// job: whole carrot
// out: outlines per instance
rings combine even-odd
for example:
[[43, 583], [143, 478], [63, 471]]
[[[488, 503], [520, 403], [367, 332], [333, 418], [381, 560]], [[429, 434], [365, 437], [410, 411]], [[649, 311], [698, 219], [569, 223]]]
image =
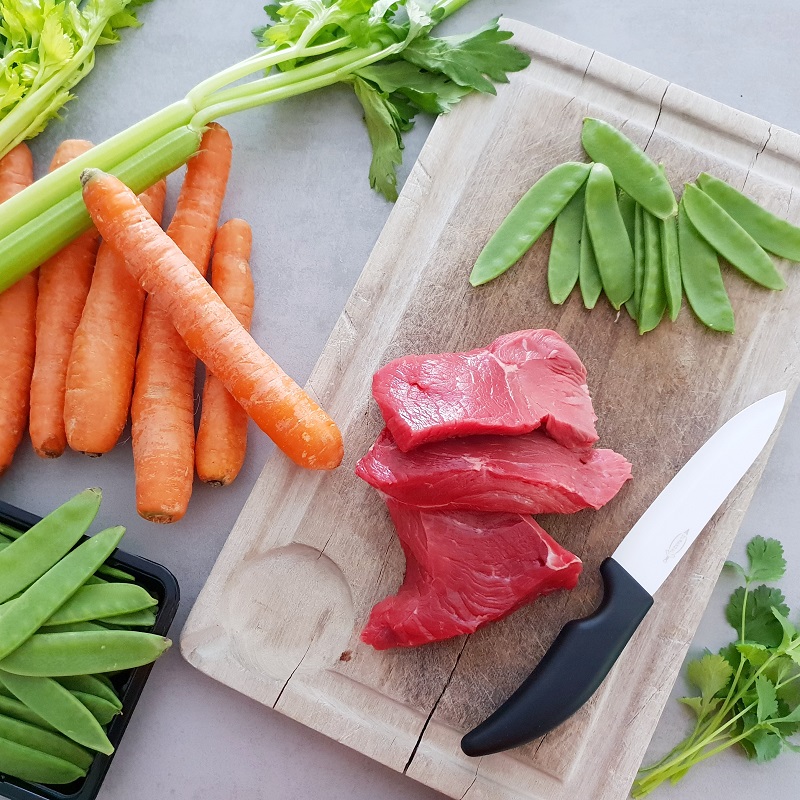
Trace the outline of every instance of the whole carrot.
[[[36, 304], [38, 275], [34, 271], [0, 294], [0, 476], [9, 467], [24, 433], [28, 417], [30, 385], [34, 361]], [[31, 151], [25, 143], [20, 143], [0, 160], [0, 203], [33, 183], [33, 161]]]
[[[73, 340], [89, 290], [98, 244], [97, 232], [91, 229], [72, 242], [40, 267], [36, 319], [36, 351], [30, 397], [30, 435], [35, 452], [44, 459], [61, 456], [67, 444], [64, 423], [64, 401], [67, 367]], [[91, 148], [91, 143], [83, 140], [67, 140], [58, 147], [50, 166], [51, 172]]]
[[[163, 308], [159, 298], [151, 296], [145, 302], [131, 411], [137, 511], [141, 516], [155, 522], [167, 523], [179, 520], [184, 515], [191, 496], [194, 473], [195, 357], [186, 347]], [[230, 169], [232, 147], [229, 135], [222, 126], [213, 123], [204, 133], [198, 153], [188, 162], [186, 174], [167, 234], [194, 265], [200, 276], [206, 273]]]
[[[201, 480], [212, 485], [227, 485], [235, 479], [243, 464], [246, 451], [248, 418], [243, 408], [238, 404], [216, 376], [207, 372], [202, 398], [202, 412], [196, 441], [195, 462], [197, 473]], [[254, 303], [254, 287], [249, 264], [252, 236], [249, 224], [242, 219], [231, 219], [219, 228], [215, 237], [211, 271], [211, 285], [244, 328], [249, 331]]]
[[146, 291], [156, 295], [189, 349], [217, 376], [255, 422], [295, 464], [311, 469], [332, 469], [340, 464], [343, 454], [341, 434], [333, 421], [256, 343], [212, 288], [175, 244], [149, 216], [134, 194], [115, 177], [90, 168], [82, 174], [84, 200], [95, 224], [106, 239], [127, 256], [126, 264]]
[[[124, 265], [124, 259], [108, 242], [102, 242], [98, 251], [90, 289], [73, 341], [67, 372], [64, 411], [64, 421], [67, 440], [71, 448], [92, 455], [100, 455], [112, 449], [119, 439], [128, 417], [145, 294]], [[160, 224], [166, 195], [166, 180], [161, 180], [141, 195], [140, 200], [151, 216]]]

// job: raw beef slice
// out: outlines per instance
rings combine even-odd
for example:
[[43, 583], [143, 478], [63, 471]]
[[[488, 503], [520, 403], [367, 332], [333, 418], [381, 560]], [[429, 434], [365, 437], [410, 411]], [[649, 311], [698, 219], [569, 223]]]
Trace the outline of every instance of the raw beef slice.
[[425, 508], [515, 512], [520, 514], [555, 513], [571, 513], [589, 507], [598, 509], [615, 496], [625, 481], [631, 477], [631, 465], [624, 457], [609, 449], [569, 450], [539, 430], [519, 436], [480, 435], [425, 444], [407, 453], [399, 449], [388, 429], [384, 429], [371, 449], [356, 465], [356, 474], [375, 488], [401, 502]]
[[455, 511], [449, 512], [422, 510], [387, 498], [387, 503], [406, 557], [406, 571], [403, 583], [397, 594], [380, 602], [373, 608], [368, 622], [361, 635], [362, 640], [378, 649], [419, 645], [473, 632], [487, 623], [502, 618], [539, 596], [561, 589], [573, 589], [577, 582], [582, 568], [580, 560], [553, 540], [532, 518], [516, 514]]
[[403, 357], [390, 362], [373, 376], [373, 393], [387, 425], [400, 449], [405, 452], [424, 443], [456, 437], [490, 433], [506, 435], [523, 434], [543, 426], [552, 438], [569, 448], [589, 448], [598, 438], [594, 423], [596, 419], [586, 383], [586, 370], [576, 354], [557, 333], [549, 330], [525, 330], [501, 336], [488, 347], [467, 352]]

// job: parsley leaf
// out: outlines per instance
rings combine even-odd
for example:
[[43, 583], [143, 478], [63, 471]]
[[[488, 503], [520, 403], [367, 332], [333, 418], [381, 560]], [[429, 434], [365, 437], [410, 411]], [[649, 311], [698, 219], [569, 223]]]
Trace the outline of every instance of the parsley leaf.
[[780, 542], [774, 539], [766, 539], [760, 536], [756, 536], [747, 544], [747, 553], [750, 567], [749, 582], [773, 582], [779, 580], [784, 576], [786, 565], [783, 548]]
[[497, 18], [474, 33], [463, 35], [437, 38], [431, 37], [420, 38], [412, 42], [402, 52], [402, 59], [432, 72], [442, 73], [459, 85], [490, 94], [497, 93], [492, 82], [508, 82], [507, 72], [522, 70], [530, 63], [530, 57], [510, 45], [502, 44], [512, 36], [510, 32], [500, 30]]
[[726, 688], [733, 673], [731, 665], [720, 655], [707, 652], [701, 658], [693, 660], [688, 664], [687, 671], [688, 680], [700, 691], [703, 701], [708, 702], [719, 692]]
[[691, 708], [697, 716], [694, 730], [659, 763], [641, 770], [632, 792], [634, 798], [644, 797], [665, 781], [678, 782], [695, 764], [737, 743], [749, 759], [764, 763], [775, 758], [784, 750], [800, 752], [800, 746], [788, 738], [800, 732], [800, 631], [790, 619], [783, 592], [763, 583], [753, 588], [755, 581], [775, 581], [784, 576], [786, 565], [782, 547], [777, 540], [754, 537], [747, 545], [748, 569], [729, 561], [745, 584], [733, 592], [724, 612], [739, 638], [714, 654], [707, 652], [687, 665], [687, 678], [701, 692], [699, 697], [679, 698], [681, 703]]
[[741, 586], [735, 590], [726, 609], [726, 618], [742, 640], [761, 643], [769, 647], [777, 647], [782, 640], [783, 632], [781, 624], [771, 611], [774, 606], [782, 615], [788, 615], [789, 611], [783, 593], [777, 588], [760, 585], [752, 592]]
[[410, 127], [411, 120], [407, 115], [407, 109], [402, 109], [391, 101], [388, 95], [379, 91], [362, 79], [355, 77], [353, 83], [356, 94], [364, 110], [365, 121], [373, 152], [369, 175], [370, 185], [390, 201], [397, 200], [397, 168], [402, 162], [403, 145], [400, 133]]

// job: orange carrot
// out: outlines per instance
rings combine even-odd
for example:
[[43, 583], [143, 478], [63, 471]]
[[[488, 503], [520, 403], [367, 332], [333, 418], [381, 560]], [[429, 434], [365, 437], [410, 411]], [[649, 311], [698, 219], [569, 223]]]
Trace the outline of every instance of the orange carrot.
[[[30, 385], [34, 361], [36, 304], [38, 276], [31, 272], [0, 295], [0, 476], [9, 467], [24, 433], [28, 417]], [[20, 143], [0, 160], [0, 203], [6, 200], [33, 182], [33, 161], [31, 151], [25, 143]]]
[[[59, 457], [67, 446], [64, 423], [64, 401], [67, 367], [75, 331], [78, 325], [90, 286], [98, 244], [97, 232], [91, 229], [69, 244], [40, 267], [36, 320], [36, 351], [30, 397], [30, 433], [34, 451], [43, 458]], [[51, 171], [90, 149], [92, 143], [82, 140], [67, 140], [59, 146], [50, 167]]]
[[[123, 258], [108, 242], [102, 242], [99, 247], [90, 289], [73, 341], [67, 372], [64, 417], [67, 440], [71, 448], [92, 455], [99, 455], [112, 449], [117, 442], [127, 421], [131, 400], [135, 365], [145, 297], [144, 292], [125, 267]], [[160, 224], [166, 193], [166, 181], [162, 180], [143, 193], [140, 200], [151, 216]]]
[[[235, 479], [243, 464], [246, 451], [248, 418], [243, 408], [236, 402], [217, 377], [209, 372], [206, 376], [202, 399], [202, 409], [196, 444], [195, 461], [197, 473], [201, 480], [212, 485], [227, 485]], [[254, 286], [248, 261], [251, 249], [252, 235], [249, 224], [242, 219], [231, 219], [218, 229], [214, 243], [211, 285], [245, 329], [249, 331], [254, 303]]]
[[212, 288], [175, 244], [150, 217], [132, 192], [117, 179], [98, 170], [85, 170], [82, 176], [84, 200], [95, 224], [106, 239], [127, 256], [126, 264], [145, 290], [156, 295], [189, 349], [215, 374], [261, 429], [296, 463], [309, 469], [332, 469], [340, 464], [343, 454], [341, 434], [333, 421], [256, 343]]
[[[145, 303], [131, 412], [137, 510], [140, 515], [154, 522], [168, 523], [179, 520], [185, 513], [191, 495], [194, 472], [195, 357], [187, 349], [158, 299], [150, 295]], [[167, 233], [195, 267], [198, 275], [205, 276], [230, 169], [232, 146], [227, 130], [213, 123], [204, 133], [198, 154], [190, 159], [173, 218]]]

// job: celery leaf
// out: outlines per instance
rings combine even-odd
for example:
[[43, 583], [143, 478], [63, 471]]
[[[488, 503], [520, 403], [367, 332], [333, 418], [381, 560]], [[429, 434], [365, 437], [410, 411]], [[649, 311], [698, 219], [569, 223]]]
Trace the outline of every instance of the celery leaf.
[[496, 19], [474, 33], [440, 38], [422, 37], [410, 43], [402, 52], [402, 56], [406, 61], [433, 72], [443, 73], [457, 84], [486, 93], [496, 94], [493, 82], [508, 82], [507, 73], [525, 68], [531, 62], [528, 55], [505, 43], [513, 35], [509, 32], [500, 30]]

